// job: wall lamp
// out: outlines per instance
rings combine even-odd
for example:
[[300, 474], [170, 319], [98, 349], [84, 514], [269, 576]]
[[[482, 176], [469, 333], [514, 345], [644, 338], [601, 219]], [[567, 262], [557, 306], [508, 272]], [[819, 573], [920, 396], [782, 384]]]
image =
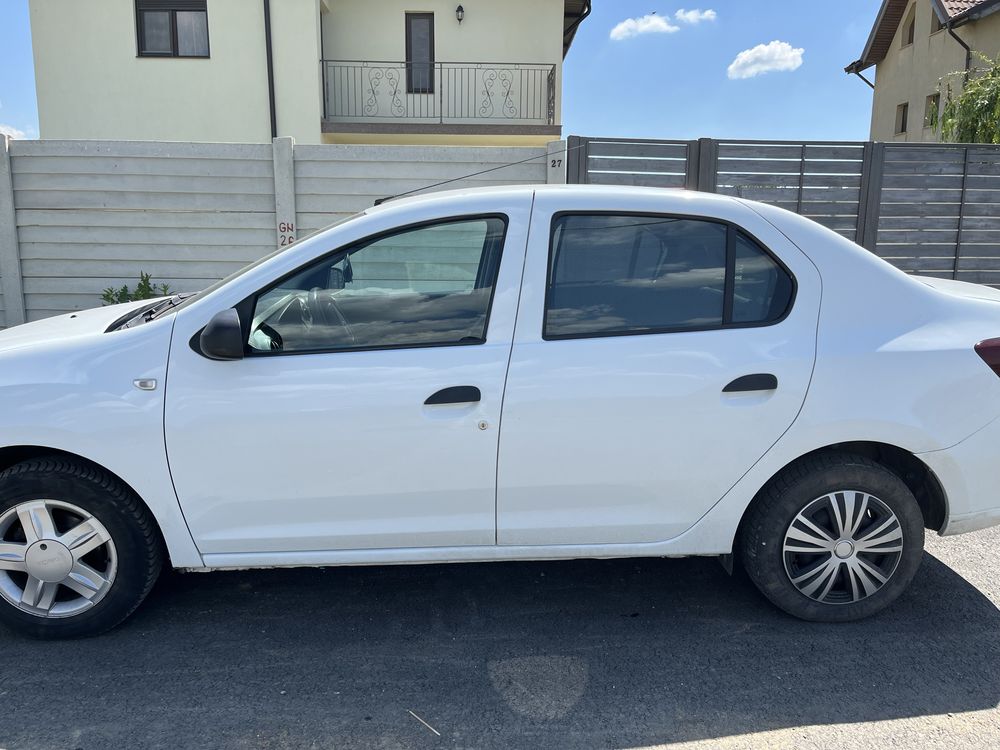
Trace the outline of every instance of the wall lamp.
[[460, 25], [464, 21], [465, 12], [464, 8], [462, 5], [458, 5], [456, 9], [456, 17]]

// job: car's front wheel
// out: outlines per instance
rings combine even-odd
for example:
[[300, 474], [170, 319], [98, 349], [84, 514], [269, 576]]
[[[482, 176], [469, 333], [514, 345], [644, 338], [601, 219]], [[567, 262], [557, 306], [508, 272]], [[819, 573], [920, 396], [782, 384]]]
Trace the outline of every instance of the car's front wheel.
[[163, 558], [162, 545], [149, 512], [131, 490], [114, 477], [88, 464], [60, 457], [28, 460], [0, 472], [0, 621], [29, 636], [47, 638], [68, 638], [99, 634], [119, 624], [141, 603], [160, 573]]
[[864, 457], [847, 454], [828, 454], [805, 459], [784, 472], [756, 499], [741, 528], [741, 559], [750, 578], [766, 597], [786, 612], [806, 620], [832, 622], [855, 620], [875, 614], [895, 601], [909, 584], [921, 563], [924, 540], [923, 518], [918, 503], [906, 484], [888, 469]]

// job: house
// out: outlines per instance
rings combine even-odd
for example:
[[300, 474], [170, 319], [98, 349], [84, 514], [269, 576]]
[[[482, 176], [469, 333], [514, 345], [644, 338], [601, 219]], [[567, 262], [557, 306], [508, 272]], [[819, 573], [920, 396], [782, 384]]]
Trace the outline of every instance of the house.
[[[946, 75], [955, 93], [961, 89], [963, 72], [979, 64], [975, 56], [976, 51], [995, 59], [1000, 50], [1000, 0], [884, 0], [860, 59], [847, 66], [846, 72], [857, 75], [875, 88], [871, 124], [871, 139], [882, 141], [937, 141], [941, 136], [933, 126], [943, 98], [938, 85]], [[863, 73], [875, 66], [875, 84], [870, 83]]]
[[541, 145], [561, 136], [562, 61], [582, 20], [591, 12], [589, 0], [95, 0], [29, 0], [41, 138], [45, 139], [86, 139], [265, 142], [276, 136], [292, 136], [300, 143]]

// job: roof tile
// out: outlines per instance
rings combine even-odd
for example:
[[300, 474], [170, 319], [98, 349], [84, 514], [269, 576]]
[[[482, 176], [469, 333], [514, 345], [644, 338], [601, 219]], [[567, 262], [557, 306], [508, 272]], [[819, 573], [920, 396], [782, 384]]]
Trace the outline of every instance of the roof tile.
[[985, 0], [940, 0], [941, 4], [950, 17], [953, 17], [987, 1]]

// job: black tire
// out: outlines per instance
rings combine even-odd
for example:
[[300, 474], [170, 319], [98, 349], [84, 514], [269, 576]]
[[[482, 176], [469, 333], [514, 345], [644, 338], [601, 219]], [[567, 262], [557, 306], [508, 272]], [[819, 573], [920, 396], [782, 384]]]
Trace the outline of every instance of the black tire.
[[147, 595], [158, 578], [164, 559], [163, 545], [156, 525], [149, 511], [133, 491], [111, 475], [89, 464], [69, 458], [55, 456], [24, 461], [0, 472], [0, 516], [11, 507], [28, 501], [42, 499], [68, 502], [91, 514], [104, 526], [113, 541], [117, 555], [117, 574], [103, 598], [88, 609], [76, 615], [59, 618], [46, 618], [22, 611], [0, 596], [0, 621], [21, 634], [42, 639], [76, 638], [97, 635], [116, 627], [135, 610]]
[[[805, 459], [790, 467], [763, 490], [749, 510], [741, 526], [740, 558], [749, 578], [770, 601], [789, 614], [804, 620], [822, 622], [846, 622], [871, 616], [892, 604], [909, 585], [922, 560], [924, 537], [923, 517], [916, 499], [902, 480], [887, 468], [864, 457], [843, 453], [831, 453]], [[783, 543], [787, 532], [798, 514], [820, 497], [843, 490], [854, 490], [867, 493], [881, 501], [897, 517], [902, 537], [902, 549], [886, 582], [873, 593], [857, 601], [819, 601], [796, 588], [787, 569]], [[850, 574], [843, 566], [835, 584], [846, 589]]]

